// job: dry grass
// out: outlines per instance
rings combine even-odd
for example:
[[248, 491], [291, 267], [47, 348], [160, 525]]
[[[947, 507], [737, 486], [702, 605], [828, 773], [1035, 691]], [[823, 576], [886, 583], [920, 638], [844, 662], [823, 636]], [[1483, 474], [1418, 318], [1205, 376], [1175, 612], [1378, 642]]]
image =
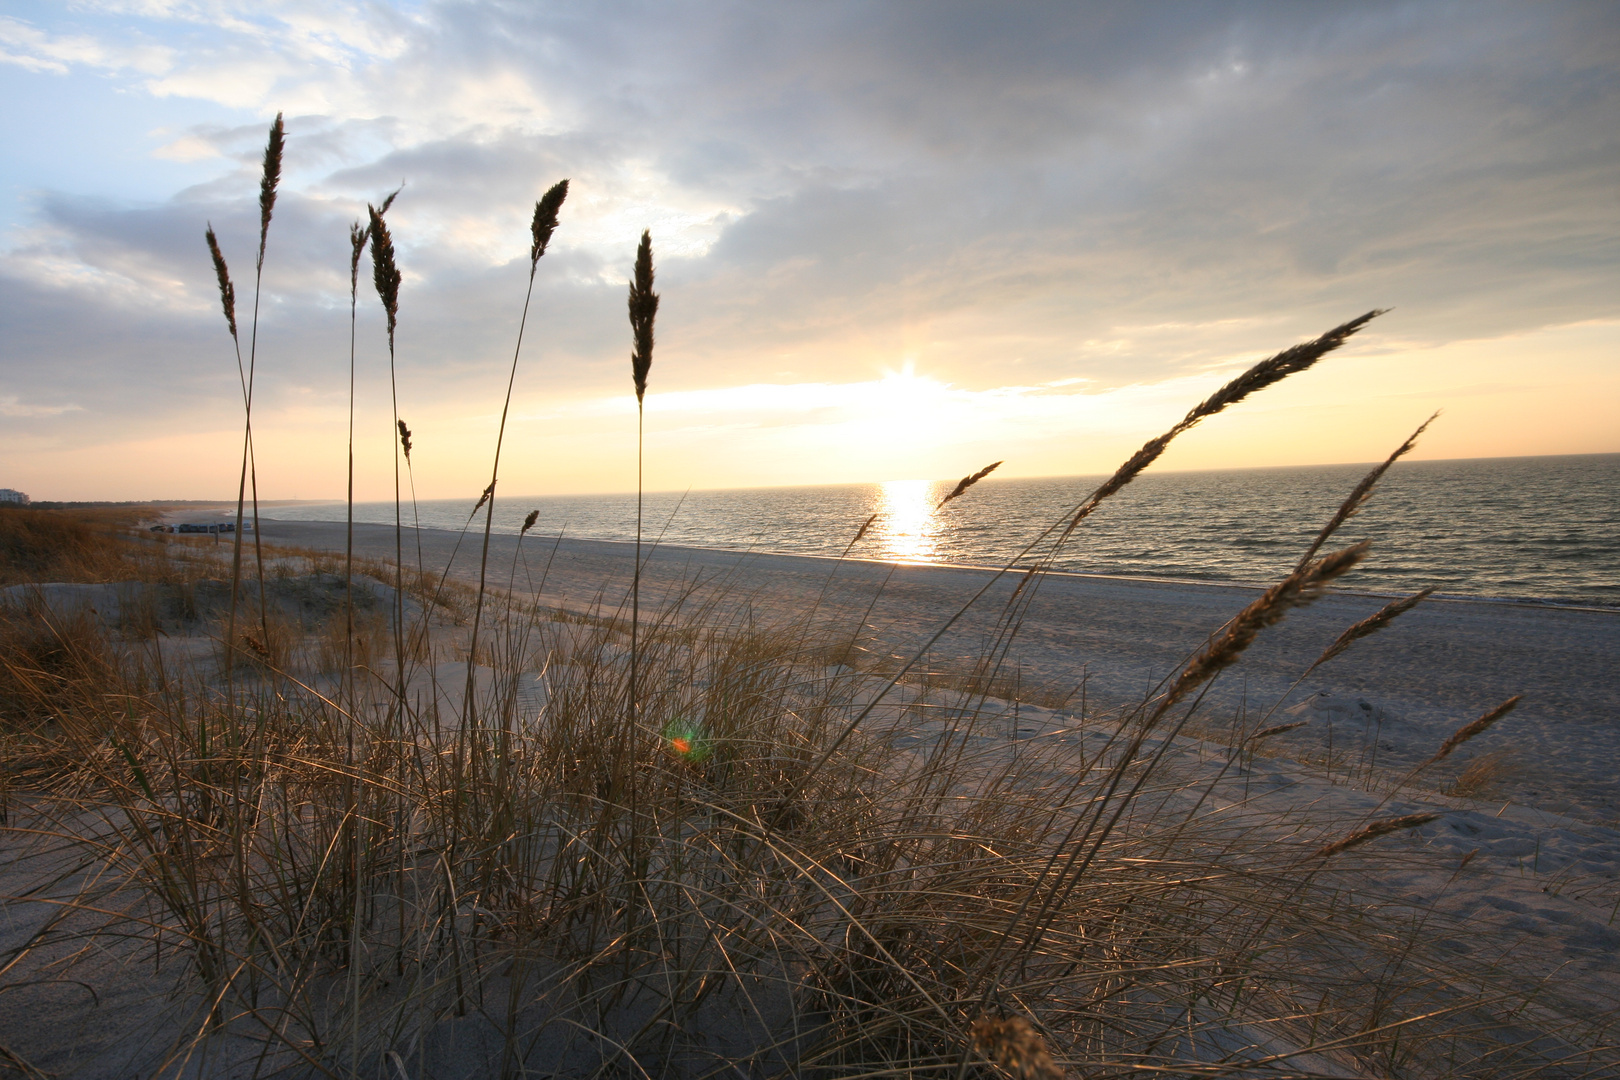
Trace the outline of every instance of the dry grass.
[[1442, 788], [1445, 794], [1466, 798], [1478, 798], [1495, 794], [1504, 783], [1519, 773], [1519, 766], [1512, 750], [1504, 749], [1483, 754], [1470, 761], [1450, 784]]
[[[1113, 1075], [1145, 1068], [1212, 1076], [1279, 1053], [1344, 1069], [1424, 1075], [1448, 1055], [1488, 1074], [1489, 1015], [1470, 992], [1492, 978], [1429, 954], [1418, 931], [1348, 896], [1320, 869], [1300, 869], [1310, 846], [1174, 809], [1179, 778], [1126, 747], [1140, 714], [1100, 753], [1036, 743], [1012, 762], [984, 741], [1000, 713], [968, 695], [897, 693], [833, 750], [850, 717], [867, 710], [884, 680], [825, 666], [801, 627], [751, 624], [730, 596], [694, 589], [683, 598], [705, 618], [653, 611], [641, 635], [642, 725], [626, 738], [627, 638], [612, 610], [563, 622], [516, 613], [495, 620], [475, 717], [389, 702], [388, 649], [381, 650], [377, 706], [352, 713], [267, 671], [234, 708], [197, 673], [159, 672], [86, 623], [44, 632], [29, 653], [40, 676], [7, 692], [51, 714], [52, 767], [26, 776], [28, 827], [93, 842], [114, 883], [80, 901], [106, 911], [136, 890], [141, 922], [118, 931], [157, 941], [208, 1024], [166, 1046], [175, 1067], [207, 1040], [228, 1055], [235, 1031], [277, 1068], [372, 1076], [398, 1055], [407, 1075], [440, 1075], [471, 1053], [482, 1076], [646, 1070], [653, 1075], [956, 1075], [966, 1050], [1014, 1075]], [[1119, 781], [1140, 782], [1123, 820], [1105, 832], [1075, 827]], [[1389, 830], [1380, 822], [1331, 847], [1341, 851]], [[440, 619], [447, 648], [466, 635]], [[1055, 870], [1083, 852], [1085, 869]]]
[[139, 509], [83, 510], [41, 510], [7, 507], [0, 509], [0, 586], [36, 582], [107, 582], [132, 577], [137, 565], [131, 558], [130, 548], [119, 539], [120, 530], [135, 523], [142, 514]]
[[[795, 621], [772, 623], [721, 582], [692, 582], [645, 611], [638, 593], [563, 617], [487, 587], [472, 589], [404, 565], [269, 548], [257, 581], [219, 578], [224, 550], [119, 532], [114, 525], [0, 513], [6, 572], [21, 580], [133, 581], [115, 626], [26, 597], [0, 614], [0, 742], [10, 820], [47, 853], [82, 852], [58, 914], [0, 967], [1, 990], [72, 978], [93, 953], [168, 980], [174, 995], [141, 1044], [142, 1075], [988, 1077], [1597, 1075], [1600, 1032], [1554, 1016], [1506, 970], [1464, 964], [1433, 946], [1421, 920], [1370, 895], [1355, 875], [1389, 835], [1422, 823], [1411, 814], [1360, 824], [1211, 813], [1172, 757], [1180, 705], [1291, 609], [1308, 602], [1367, 553], [1364, 545], [1309, 559], [1241, 613], [1161, 691], [1124, 715], [1088, 716], [1078, 736], [1002, 745], [1009, 700], [1072, 704], [1073, 687], [1023, 687], [1007, 657], [1043, 564], [1027, 569], [984, 656], [967, 671], [930, 671], [923, 657], [866, 657], [862, 629], [817, 624], [818, 597]], [[1056, 516], [1044, 539], [1056, 546], [1188, 428], [1322, 358], [1373, 314], [1255, 365], [1141, 450], [1081, 505]], [[382, 210], [352, 233], [351, 281], [369, 241], [392, 354], [402, 277]], [[657, 299], [644, 235], [631, 296], [634, 386], [644, 395]], [[260, 263], [282, 154], [279, 118], [266, 159]], [[561, 187], [537, 204], [532, 268], [556, 224]], [[1261, 724], [1233, 736], [1239, 747], [1282, 732]], [[66, 960], [40, 945], [71, 940]], [[355, 581], [372, 600], [349, 606]], [[1364, 502], [1376, 474], [1345, 505]]]

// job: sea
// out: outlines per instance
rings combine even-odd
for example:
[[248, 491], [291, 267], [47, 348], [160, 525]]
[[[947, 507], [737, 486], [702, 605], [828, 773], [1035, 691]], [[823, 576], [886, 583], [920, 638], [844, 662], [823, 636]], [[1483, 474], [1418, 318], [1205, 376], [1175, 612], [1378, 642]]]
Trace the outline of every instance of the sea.
[[[1344, 584], [1359, 591], [1402, 593], [1432, 586], [1443, 596], [1517, 600], [1620, 609], [1620, 454], [1396, 462], [1363, 509], [1342, 528], [1330, 547], [1370, 538], [1373, 552]], [[956, 480], [905, 480], [858, 484], [646, 493], [643, 503], [644, 538], [665, 544], [904, 562], [1004, 566], [1074, 508], [1105, 478], [1101, 476], [1001, 479], [991, 476], [942, 508], [938, 504]], [[1263, 584], [1285, 575], [1371, 464], [1145, 473], [1087, 519], [1058, 553], [1052, 568], [1070, 572], [1193, 582]], [[557, 536], [633, 541], [636, 527], [635, 494], [522, 496], [498, 495], [493, 528], [516, 534], [530, 511], [539, 511], [527, 543], [542, 544]], [[443, 530], [468, 528], [475, 499], [425, 501], [404, 508], [405, 521]], [[275, 507], [262, 516], [294, 520], [343, 521], [347, 508], [340, 502]], [[356, 521], [393, 524], [394, 504], [357, 503]], [[858, 543], [850, 544], [868, 518], [872, 522]], [[471, 528], [482, 529], [482, 511]]]

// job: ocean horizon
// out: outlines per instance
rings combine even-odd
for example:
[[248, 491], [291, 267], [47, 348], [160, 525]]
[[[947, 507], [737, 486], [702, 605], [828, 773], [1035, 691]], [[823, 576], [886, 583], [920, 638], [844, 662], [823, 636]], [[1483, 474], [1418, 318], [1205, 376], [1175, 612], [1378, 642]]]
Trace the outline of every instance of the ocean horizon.
[[[1404, 592], [1432, 586], [1443, 595], [1620, 607], [1620, 453], [1398, 462], [1381, 481], [1368, 504], [1339, 531], [1335, 544], [1372, 539], [1371, 555], [1344, 584], [1357, 589]], [[644, 538], [668, 544], [710, 548], [921, 563], [1004, 565], [1086, 497], [1104, 475], [1003, 479], [992, 476], [941, 510], [936, 507], [955, 479], [646, 493], [643, 500]], [[1052, 565], [1060, 571], [1220, 583], [1265, 583], [1285, 574], [1371, 464], [1151, 472], [1140, 477], [1086, 520]], [[586, 539], [634, 540], [636, 504], [634, 492], [590, 495], [497, 496], [493, 531], [516, 534], [530, 511], [539, 511], [531, 543], [562, 536]], [[428, 500], [404, 507], [405, 523], [455, 531], [469, 526], [475, 499]], [[260, 516], [283, 520], [343, 521], [346, 504], [337, 501], [271, 507]], [[356, 503], [356, 522], [394, 524], [392, 501]], [[873, 524], [857, 545], [850, 543], [868, 517]], [[482, 528], [483, 511], [469, 527]]]

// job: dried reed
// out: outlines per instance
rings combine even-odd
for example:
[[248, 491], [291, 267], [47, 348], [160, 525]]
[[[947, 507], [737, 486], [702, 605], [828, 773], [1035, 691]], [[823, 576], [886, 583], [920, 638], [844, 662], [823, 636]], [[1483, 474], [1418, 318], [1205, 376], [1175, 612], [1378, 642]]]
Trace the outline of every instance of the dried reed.
[[963, 477], [955, 486], [936, 506], [936, 510], [960, 496], [1000, 466], [1004, 462], [998, 461], [983, 468], [977, 472]]
[[1351, 517], [1357, 513], [1370, 497], [1376, 484], [1396, 461], [1414, 448], [1418, 439], [1432, 422], [1441, 414], [1437, 411], [1426, 420], [1393, 452], [1359, 482], [1305, 552], [1300, 561], [1301, 565], [1309, 561], [1326, 541]]
[[[370, 235], [369, 219], [364, 226], [358, 220], [350, 224], [351, 325], [349, 366], [346, 488], [346, 542], [344, 571], [345, 579], [345, 680], [349, 679], [352, 667], [353, 617], [353, 573], [354, 567], [353, 544], [354, 508], [354, 432], [355, 410], [358, 282], [359, 267]], [[377, 213], [386, 214], [401, 188], [385, 197]]]
[[351, 247], [351, 323], [348, 392], [348, 419], [346, 475], [345, 606], [343, 661], [345, 700], [349, 700], [347, 692], [352, 675], [354, 627], [353, 590], [354, 496], [354, 432], [355, 414], [358, 278], [359, 267], [369, 235], [369, 228], [356, 221], [350, 224], [349, 236]]
[[1424, 763], [1424, 767], [1446, 758], [1458, 747], [1484, 732], [1515, 709], [1522, 699], [1522, 695], [1515, 695], [1473, 721], [1459, 728], [1445, 740], [1433, 756]]
[[1327, 858], [1385, 835], [1418, 827], [1439, 819], [1441, 815], [1436, 813], [1417, 813], [1376, 821], [1318, 849], [1315, 853], [1316, 857]]
[[1265, 739], [1307, 726], [1310, 721], [1297, 721], [1264, 728], [1248, 738], [1245, 742], [1249, 745], [1255, 744]]
[[1045, 1040], [1023, 1016], [1013, 1016], [1005, 1018], [982, 1017], [971, 1024], [970, 1033], [973, 1049], [1019, 1080], [1062, 1080], [1065, 1072], [1054, 1063]]
[[[373, 284], [385, 312], [389, 365], [389, 382], [393, 422], [396, 429], [400, 423], [396, 355], [396, 331], [402, 273], [398, 268], [394, 245], [383, 213], [392, 201], [391, 195], [382, 209], [368, 203], [368, 231], [373, 263]], [[405, 623], [404, 586], [403, 531], [399, 452], [393, 456], [393, 472], [395, 512], [395, 590], [392, 632], [396, 650], [396, 690], [399, 708], [404, 709], [406, 692], [405, 647], [407, 632]]]
[[1307, 606], [1322, 595], [1333, 581], [1351, 569], [1365, 557], [1371, 546], [1370, 540], [1362, 542], [1318, 559], [1300, 568], [1270, 588], [1233, 618], [1222, 635], [1197, 655], [1185, 668], [1155, 711], [1160, 716], [1191, 691], [1237, 660], [1263, 629], [1277, 623], [1292, 609]]
[[478, 647], [487, 587], [487, 570], [494, 509], [494, 499], [498, 478], [505, 431], [538, 266], [559, 223], [558, 215], [568, 193], [569, 182], [565, 179], [553, 184], [536, 203], [531, 223], [531, 265], [492, 459], [491, 478], [473, 512], [487, 504], [479, 571], [479, 581], [473, 616], [466, 687], [463, 703], [463, 726], [474, 728], [477, 724], [474, 662], [479, 654]]
[[[338, 702], [287, 675], [251, 703], [253, 743], [235, 739], [242, 704], [119, 659], [75, 658], [49, 673], [0, 649], [0, 689], [61, 728], [72, 786], [57, 826], [65, 836], [95, 812], [99, 833], [82, 841], [144, 892], [134, 934], [182, 955], [203, 992], [202, 1020], [177, 1052], [178, 1071], [194, 1070], [234, 1028], [254, 1027], [249, 1068], [340, 1075], [449, 1075], [439, 1043], [493, 1039], [486, 1072], [502, 1075], [961, 1075], [983, 1060], [1016, 1077], [1061, 1077], [1053, 1046], [1097, 1075], [1522, 1074], [1536, 1050], [1492, 1046], [1459, 1065], [1459, 1032], [1484, 1004], [1459, 1004], [1419, 933], [1299, 871], [1299, 852], [1272, 836], [1165, 810], [1183, 783], [1163, 757], [1181, 727], [1159, 722], [1293, 608], [1307, 604], [1366, 554], [1366, 543], [1303, 561], [1192, 657], [1165, 692], [1125, 718], [1101, 755], [1053, 742], [1007, 764], [971, 757], [991, 680], [970, 681], [977, 704], [947, 709], [894, 679], [828, 670], [848, 641], [815, 638], [808, 620], [761, 628], [746, 601], [692, 581], [646, 617], [639, 606], [642, 412], [656, 316], [650, 237], [644, 232], [629, 296], [638, 418], [638, 523], [628, 657], [620, 659], [623, 607], [551, 620], [509, 601], [484, 644], [477, 638], [501, 441], [485, 495], [485, 550], [471, 631], [447, 643], [469, 663], [462, 716], [501, 715], [499, 737], [441, 729], [439, 708], [406, 694], [399, 454], [410, 464], [411, 434], [396, 409], [396, 532], [395, 589], [393, 698], [371, 707], [356, 693]], [[1254, 367], [1194, 410], [1044, 534], [1062, 533], [1141, 472], [1177, 433], [1321, 357], [1372, 314]], [[351, 233], [351, 302], [366, 241], [388, 321], [391, 388], [399, 283], [382, 206]], [[555, 228], [565, 184], [535, 204], [530, 281]], [[1436, 816], [1412, 815], [1371, 823], [1315, 852], [1324, 858]], [[243, 643], [268, 666], [298, 645], [259, 633]], [[1452, 735], [1434, 761], [1499, 720], [1516, 698]], [[1423, 593], [1345, 631], [1344, 646], [1389, 623]], [[346, 587], [344, 665], [372, 649], [354, 644], [352, 577]], [[538, 666], [546, 700], [539, 714], [518, 708]], [[897, 738], [937, 731], [936, 748], [897, 754]], [[430, 607], [442, 591], [418, 567], [411, 594]], [[659, 741], [638, 738], [638, 706], [658, 717]], [[1008, 607], [1028, 599], [1042, 569], [1024, 571]], [[1407, 980], [1395, 975], [1414, 953], [1433, 966]], [[276, 183], [262, 189], [261, 255]], [[1365, 501], [1375, 474], [1347, 500], [1341, 522]], [[1322, 1059], [1322, 1071], [1294, 1061], [1305, 1047]], [[991, 471], [961, 481], [942, 506]], [[1260, 730], [1249, 745], [1301, 725]], [[87, 892], [86, 909], [115, 910]]]
[[1148, 442], [1083, 501], [1023, 547], [947, 618], [893, 673], [887, 685], [830, 745], [807, 772], [805, 780], [815, 776], [831, 755], [863, 723], [872, 710], [1003, 577], [1021, 566], [1025, 559], [1056, 534], [1054, 542], [1029, 571], [1005, 603], [994, 643], [976, 676], [981, 684], [993, 684], [995, 670], [1003, 659], [1024, 613], [1035, 598], [1039, 582], [1079, 524], [1150, 465], [1176, 437], [1202, 421], [1291, 375], [1309, 368], [1384, 311], [1376, 308], [1308, 342], [1298, 344], [1260, 362], [1210, 396], [1164, 434]]
[[633, 279], [629, 285], [627, 305], [632, 332], [631, 368], [637, 403], [637, 500], [636, 535], [632, 575], [630, 668], [627, 695], [627, 731], [632, 739], [638, 721], [640, 590], [642, 566], [643, 496], [644, 398], [653, 355], [655, 321], [660, 298], [653, 290], [655, 278], [649, 229], [644, 231], [637, 249]]
[[1414, 608], [1435, 591], [1432, 587], [1427, 587], [1407, 597], [1389, 602], [1372, 615], [1353, 624], [1341, 633], [1306, 670], [1307, 674], [1344, 652], [1355, 642], [1376, 633], [1390, 625], [1396, 618]]
[[[263, 158], [259, 198], [260, 210], [260, 235], [255, 264], [255, 284], [248, 364], [245, 411], [245, 428], [247, 445], [246, 465], [252, 497], [255, 559], [258, 572], [261, 629], [267, 638], [270, 632], [265, 613], [267, 605], [264, 584], [264, 568], [256, 477], [256, 459], [252, 439], [251, 418], [256, 369], [256, 350], [263, 268], [266, 252], [269, 227], [271, 222], [281, 173], [284, 144], [284, 127], [282, 114], [278, 112], [270, 128]], [[238, 517], [234, 539], [234, 546], [240, 549], [243, 527], [240, 499]]]
[[1202, 421], [1219, 413], [1252, 395], [1290, 376], [1307, 370], [1328, 353], [1336, 349], [1374, 318], [1385, 313], [1385, 309], [1374, 309], [1329, 331], [1315, 339], [1289, 348], [1256, 364], [1196, 406], [1180, 421], [1163, 434], [1147, 442], [1086, 500], [1074, 512], [1063, 534], [1064, 540], [1102, 502], [1127, 486], [1161, 455], [1173, 440]]

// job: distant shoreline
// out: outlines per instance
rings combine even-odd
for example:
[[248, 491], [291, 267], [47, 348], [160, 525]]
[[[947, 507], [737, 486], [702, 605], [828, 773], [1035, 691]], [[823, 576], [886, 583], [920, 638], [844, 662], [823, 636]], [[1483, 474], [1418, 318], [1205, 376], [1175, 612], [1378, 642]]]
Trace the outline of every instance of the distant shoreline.
[[[117, 501], [101, 500], [84, 501], [32, 500], [26, 504], [0, 504], [25, 509], [79, 509], [150, 508], [154, 510], [166, 510], [181, 508], [194, 510], [225, 509], [235, 510], [235, 500], [198, 500], [168, 499], [160, 500], [142, 499]], [[319, 505], [333, 500], [318, 499], [314, 500], [260, 500], [259, 508], [304, 505]]]
[[[1004, 566], [944, 560], [906, 560], [834, 555], [750, 547], [725, 547], [678, 542], [662, 542], [655, 546], [668, 550], [685, 550], [715, 554], [816, 560], [828, 563], [963, 570], [984, 573], [1022, 573], [1024, 566], [1007, 572]], [[1180, 587], [1230, 588], [1259, 592], [1269, 587], [1274, 582], [1251, 580], [1223, 580], [1049, 569], [1046, 574], [1052, 577]], [[1620, 615], [1620, 604], [1608, 605], [1559, 600], [1555, 598], [1472, 595], [1435, 592], [1425, 602], [1503, 605], [1515, 608], [1541, 608]], [[529, 534], [530, 543], [566, 541], [634, 547], [634, 540], [536, 532]], [[1335, 593], [1374, 599], [1392, 599], [1409, 594], [1397, 590], [1335, 586]], [[268, 518], [261, 515], [265, 522], [306, 525], [345, 525], [344, 521]], [[431, 526], [404, 525], [405, 531], [446, 536], [461, 536], [459, 531]], [[356, 521], [355, 527], [393, 529], [391, 524]], [[493, 535], [513, 539], [510, 533], [497, 531]]]

